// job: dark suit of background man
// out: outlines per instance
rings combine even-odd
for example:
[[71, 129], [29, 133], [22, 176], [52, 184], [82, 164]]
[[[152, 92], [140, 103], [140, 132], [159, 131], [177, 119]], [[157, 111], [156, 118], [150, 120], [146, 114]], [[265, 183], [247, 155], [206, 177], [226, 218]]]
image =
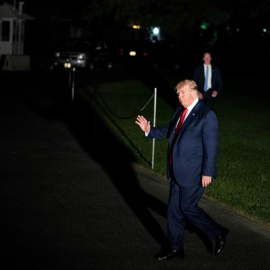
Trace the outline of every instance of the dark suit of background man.
[[[167, 213], [167, 231], [169, 246], [167, 249], [162, 248], [160, 252], [155, 257], [160, 260], [176, 257], [184, 258], [184, 239], [186, 220], [187, 219], [208, 236], [214, 243], [214, 254], [219, 254], [223, 249], [225, 245], [225, 237], [228, 230], [218, 224], [203, 211], [198, 205], [205, 189], [210, 184], [215, 173], [218, 142], [218, 125], [217, 118], [214, 112], [204, 105], [204, 104], [199, 98], [199, 93], [195, 81], [186, 80], [179, 82], [176, 87], [178, 98], [182, 106], [178, 107], [171, 120], [167, 125], [160, 127], [151, 127], [150, 122], [142, 116], [138, 115], [136, 122], [148, 138], [169, 138], [167, 158], [167, 176], [170, 182], [170, 189]], [[187, 111], [184, 122], [175, 140], [174, 135], [176, 127], [183, 113], [186, 107]]]
[[[206, 106], [207, 106], [212, 109], [213, 109], [215, 99], [216, 99], [222, 87], [222, 80], [221, 73], [218, 67], [211, 65], [211, 61], [212, 59], [210, 53], [206, 52], [205, 54], [204, 52], [203, 59], [202, 57], [204, 63], [196, 68], [194, 72], [194, 76], [193, 78], [197, 85], [199, 90], [200, 94], [199, 98], [203, 100]], [[207, 82], [206, 79], [206, 75], [208, 78]], [[208, 73], [207, 71], [208, 68]]]

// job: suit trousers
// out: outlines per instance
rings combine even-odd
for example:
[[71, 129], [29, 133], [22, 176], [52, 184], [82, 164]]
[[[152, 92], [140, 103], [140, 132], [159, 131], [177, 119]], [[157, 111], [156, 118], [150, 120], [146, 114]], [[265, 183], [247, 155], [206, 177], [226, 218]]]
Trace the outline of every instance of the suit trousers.
[[220, 234], [222, 230], [220, 225], [218, 224], [198, 206], [198, 204], [203, 194], [205, 188], [200, 185], [194, 186], [181, 186], [174, 180], [170, 178], [170, 186], [169, 199], [167, 213], [167, 223], [168, 237], [169, 243], [172, 249], [181, 250], [183, 247], [186, 219], [187, 219], [200, 230], [206, 234], [211, 240]]

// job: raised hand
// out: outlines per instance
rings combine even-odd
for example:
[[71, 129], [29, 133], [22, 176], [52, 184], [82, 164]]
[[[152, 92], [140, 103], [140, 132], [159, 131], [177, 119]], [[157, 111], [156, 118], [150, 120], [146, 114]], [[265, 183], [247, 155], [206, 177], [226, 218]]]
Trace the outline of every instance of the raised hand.
[[143, 131], [147, 133], [149, 133], [151, 128], [150, 121], [147, 120], [147, 119], [140, 115], [138, 115], [137, 118], [138, 119], [134, 122], [139, 125], [142, 130]]

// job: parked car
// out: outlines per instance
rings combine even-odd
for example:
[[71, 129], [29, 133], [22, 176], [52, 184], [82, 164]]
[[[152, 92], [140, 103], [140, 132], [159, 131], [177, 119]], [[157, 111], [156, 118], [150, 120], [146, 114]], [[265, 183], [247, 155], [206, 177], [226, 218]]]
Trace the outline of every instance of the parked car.
[[118, 50], [118, 59], [120, 63], [121, 64], [125, 67], [131, 68], [135, 68], [135, 69], [139, 66], [140, 68], [140, 66], [145, 68], [147, 66], [152, 65], [151, 58], [151, 46], [150, 42], [146, 41], [130, 40], [126, 40], [128, 41], [123, 41], [119, 43]]
[[62, 44], [56, 51], [54, 55], [53, 69], [62, 69], [74, 67], [80, 69], [87, 69], [91, 71], [96, 70], [112, 70], [113, 66], [112, 61], [108, 47], [106, 42], [98, 40], [82, 39], [70, 39]]
[[160, 70], [178, 71], [180, 68], [180, 60], [179, 55], [177, 55], [169, 45], [161, 43], [154, 43], [150, 41], [142, 40], [130, 40], [126, 41], [123, 41], [119, 43], [118, 59], [122, 64], [134, 66], [149, 67]]

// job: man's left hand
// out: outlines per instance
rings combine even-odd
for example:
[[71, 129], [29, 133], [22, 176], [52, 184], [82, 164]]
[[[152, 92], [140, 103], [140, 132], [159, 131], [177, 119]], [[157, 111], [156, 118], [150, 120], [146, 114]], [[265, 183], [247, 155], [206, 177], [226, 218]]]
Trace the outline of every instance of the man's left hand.
[[218, 91], [214, 91], [216, 90], [212, 91], [211, 97], [212, 96], [213, 97], [217, 97], [218, 93]]
[[204, 176], [203, 174], [202, 179], [202, 186], [205, 187], [206, 187], [211, 184], [212, 178], [211, 176]]

